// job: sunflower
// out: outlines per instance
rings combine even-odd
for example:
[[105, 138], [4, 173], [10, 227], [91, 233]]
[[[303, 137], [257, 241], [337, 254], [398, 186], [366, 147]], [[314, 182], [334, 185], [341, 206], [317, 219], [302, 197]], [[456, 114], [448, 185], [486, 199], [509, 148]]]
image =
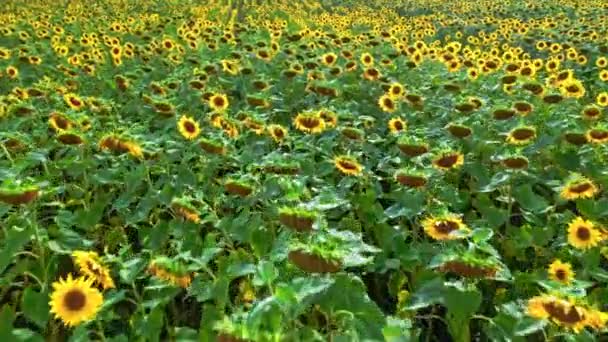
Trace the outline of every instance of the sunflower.
[[178, 122], [177, 126], [180, 133], [183, 137], [189, 140], [192, 140], [199, 136], [201, 130], [200, 129], [199, 123], [190, 117], [186, 116], [182, 116]]
[[66, 130], [68, 130], [73, 127], [73, 122], [63, 114], [55, 112], [50, 114], [49, 119], [49, 124], [56, 132], [60, 132]]
[[599, 75], [598, 76], [601, 81], [608, 82], [608, 70], [606, 69], [604, 70], [599, 71]]
[[585, 88], [580, 80], [570, 79], [563, 82], [560, 86], [560, 91], [564, 97], [573, 98], [582, 98], [585, 94]]
[[192, 280], [192, 275], [184, 270], [182, 265], [173, 262], [163, 257], [153, 260], [149, 265], [147, 271], [154, 276], [162, 281], [166, 282], [174, 286], [185, 288], [189, 287]]
[[374, 59], [372, 55], [368, 53], [363, 53], [360, 57], [360, 61], [364, 66], [368, 67], [373, 65], [374, 63]]
[[597, 106], [592, 104], [587, 106], [582, 110], [581, 114], [585, 120], [595, 120], [599, 119], [602, 114], [602, 109]]
[[387, 93], [387, 95], [394, 99], [398, 99], [404, 96], [405, 92], [405, 89], [403, 85], [397, 82], [395, 82], [391, 84]]
[[102, 286], [104, 290], [106, 289], [115, 288], [114, 282], [110, 275], [108, 268], [103, 265], [99, 256], [96, 252], [74, 251], [72, 255], [74, 262], [79, 268], [80, 273]]
[[439, 169], [444, 170], [448, 170], [453, 168], [457, 168], [463, 165], [464, 161], [464, 155], [459, 152], [448, 151], [446, 152], [439, 153], [436, 157], [432, 162], [433, 166]]
[[380, 97], [378, 101], [378, 104], [380, 107], [384, 112], [393, 113], [396, 109], [396, 104], [392, 97], [390, 95], [386, 94]]
[[514, 129], [510, 131], [507, 137], [506, 142], [517, 145], [522, 145], [527, 144], [536, 138], [536, 130], [534, 127], [526, 126], [522, 126]]
[[601, 106], [602, 107], [608, 107], [608, 92], [602, 92], [597, 95], [596, 100], [597, 105]]
[[333, 160], [336, 167], [340, 172], [346, 175], [350, 175], [357, 176], [361, 174], [363, 167], [358, 162], [355, 158], [347, 156], [336, 156]]
[[599, 68], [604, 68], [608, 66], [608, 58], [606, 57], [599, 57], [596, 61], [596, 66]]
[[593, 222], [586, 220], [579, 216], [572, 220], [568, 225], [568, 243], [574, 247], [580, 249], [588, 249], [596, 246], [602, 239], [602, 235], [601, 231], [595, 228]]
[[326, 127], [332, 128], [336, 127], [338, 122], [338, 118], [336, 113], [330, 110], [325, 109], [321, 109], [318, 113], [319, 117], [325, 122]]
[[572, 301], [566, 300], [550, 295], [541, 295], [529, 299], [527, 303], [527, 314], [533, 318], [544, 319], [549, 319], [558, 325], [570, 328], [577, 332], [583, 329], [587, 323], [587, 311], [583, 308], [575, 305]]
[[281, 142], [288, 136], [288, 132], [286, 128], [278, 124], [268, 125], [267, 129], [271, 136], [275, 142]]
[[97, 289], [92, 286], [93, 280], [82, 277], [73, 279], [71, 274], [68, 274], [67, 279], [61, 279], [53, 283], [53, 291], [50, 297], [50, 312], [63, 321], [67, 326], [76, 326], [83, 322], [93, 319], [98, 312], [103, 301], [103, 296]]
[[335, 64], [338, 58], [336, 54], [332, 52], [324, 54], [321, 58], [321, 63], [325, 64], [323, 65], [331, 66]]
[[598, 127], [587, 130], [586, 134], [587, 138], [588, 141], [595, 144], [603, 144], [607, 142], [608, 142], [608, 130], [604, 128]]
[[427, 235], [436, 240], [452, 240], [464, 237], [458, 232], [463, 232], [468, 231], [468, 228], [457, 214], [449, 213], [436, 217], [429, 217], [423, 220], [421, 224]]
[[83, 100], [75, 94], [71, 93], [67, 93], [69, 94], [65, 94], [63, 98], [66, 103], [70, 108], [75, 110], [79, 110], [83, 108], [85, 104]]
[[390, 132], [396, 134], [394, 133], [399, 133], [404, 131], [408, 128], [406, 123], [403, 119], [399, 118], [393, 118], [388, 121], [388, 127]]
[[217, 112], [221, 112], [225, 111], [228, 107], [229, 106], [229, 102], [227, 96], [223, 94], [214, 94], [209, 97], [208, 102], [208, 103], [212, 110], [216, 111]]
[[316, 113], [299, 113], [294, 120], [294, 124], [297, 129], [303, 132], [311, 134], [315, 134], [320, 133], [324, 131], [326, 126], [325, 121]]
[[8, 66], [5, 71], [8, 76], [10, 79], [14, 79], [18, 77], [19, 76], [19, 72], [17, 68], [13, 66]]
[[565, 263], [558, 259], [555, 259], [549, 266], [548, 271], [550, 279], [561, 283], [567, 285], [571, 283], [574, 278], [575, 274], [570, 263]]
[[580, 198], [592, 198], [599, 190], [595, 184], [590, 180], [585, 177], [578, 176], [574, 178], [568, 182], [562, 189], [560, 194], [561, 198], [568, 200], [572, 200]]

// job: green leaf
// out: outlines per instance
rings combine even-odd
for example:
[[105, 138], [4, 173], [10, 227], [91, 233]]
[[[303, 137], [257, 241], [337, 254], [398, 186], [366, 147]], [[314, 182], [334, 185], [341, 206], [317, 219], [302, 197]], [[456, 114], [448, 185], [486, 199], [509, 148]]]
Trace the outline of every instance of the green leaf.
[[38, 333], [28, 329], [14, 329], [12, 333], [14, 337], [8, 341], [13, 341], [18, 340], [16, 341], [33, 342], [43, 342], [45, 341], [43, 337], [39, 334]]
[[13, 322], [16, 316], [12, 309], [9, 305], [4, 305], [0, 311], [0, 341], [9, 341], [13, 339], [13, 333], [12, 335], [13, 326]]
[[442, 278], [438, 277], [425, 283], [410, 296], [409, 303], [406, 308], [409, 310], [417, 310], [425, 307], [443, 302], [443, 292], [445, 288], [444, 283]]
[[549, 207], [549, 203], [543, 197], [536, 194], [533, 190], [531, 184], [526, 184], [517, 187], [513, 189], [513, 196], [515, 199], [521, 206], [524, 210], [528, 210], [536, 213], [540, 213], [544, 211]]
[[12, 261], [13, 255], [21, 250], [24, 245], [29, 242], [33, 233], [32, 227], [23, 229], [14, 227], [9, 229], [4, 241], [2, 249], [0, 252], [0, 274], [2, 274], [6, 268]]
[[519, 336], [526, 336], [534, 333], [543, 329], [547, 324], [547, 320], [541, 320], [529, 317], [524, 317], [518, 321], [515, 327], [514, 335]]
[[46, 325], [49, 318], [48, 294], [36, 292], [31, 286], [25, 289], [22, 298], [21, 308], [24, 315], [30, 320], [38, 325], [39, 327], [44, 328]]

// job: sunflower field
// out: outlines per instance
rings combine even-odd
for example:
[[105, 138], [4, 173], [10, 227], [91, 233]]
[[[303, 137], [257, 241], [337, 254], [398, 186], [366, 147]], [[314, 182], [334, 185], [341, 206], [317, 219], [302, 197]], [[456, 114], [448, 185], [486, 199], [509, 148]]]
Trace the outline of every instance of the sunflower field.
[[608, 2], [604, 0], [343, 0], [102, 0], [3, 0], [0, 7], [0, 341], [216, 341], [220, 342], [361, 341], [606, 341], [608, 337]]

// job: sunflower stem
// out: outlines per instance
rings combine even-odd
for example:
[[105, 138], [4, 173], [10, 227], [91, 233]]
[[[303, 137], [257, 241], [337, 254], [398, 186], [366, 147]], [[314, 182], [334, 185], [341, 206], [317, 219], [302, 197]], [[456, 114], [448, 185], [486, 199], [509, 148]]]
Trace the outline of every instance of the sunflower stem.
[[14, 161], [11, 156], [7, 149], [6, 148], [4, 144], [0, 144], [0, 147], [1, 145], [3, 151], [7, 158], [10, 162], [11, 164], [11, 168], [15, 167], [14, 166]]

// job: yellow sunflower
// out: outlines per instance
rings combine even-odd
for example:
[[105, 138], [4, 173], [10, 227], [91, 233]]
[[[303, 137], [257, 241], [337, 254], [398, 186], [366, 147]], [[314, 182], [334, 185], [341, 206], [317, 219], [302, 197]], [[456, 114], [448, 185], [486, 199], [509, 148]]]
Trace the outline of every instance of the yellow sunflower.
[[597, 127], [587, 130], [586, 135], [589, 142], [596, 144], [603, 144], [607, 142], [608, 142], [608, 130], [603, 128]]
[[463, 165], [464, 161], [464, 155], [458, 152], [443, 152], [438, 155], [432, 162], [433, 166], [439, 169], [444, 170], [448, 170], [453, 168], [457, 168]]
[[338, 58], [336, 54], [332, 52], [324, 54], [321, 58], [321, 62], [325, 65], [330, 66], [334, 65]]
[[71, 93], [69, 93], [64, 95], [64, 100], [69, 107], [75, 110], [79, 110], [83, 108], [85, 104], [83, 100], [75, 94]]
[[201, 130], [200, 129], [199, 123], [190, 117], [186, 116], [182, 116], [178, 122], [178, 129], [181, 135], [188, 140], [192, 140], [199, 136]]
[[67, 117], [63, 114], [55, 112], [54, 112], [50, 114], [49, 119], [49, 124], [56, 132], [60, 132], [66, 130], [68, 130], [73, 127], [73, 122]]
[[571, 283], [574, 278], [575, 274], [570, 263], [565, 263], [558, 259], [555, 259], [549, 266], [548, 271], [550, 279], [561, 283], [567, 285]]
[[602, 239], [602, 235], [601, 231], [595, 228], [593, 222], [586, 220], [579, 216], [570, 222], [568, 226], [568, 243], [574, 247], [580, 249], [588, 249], [596, 246]]
[[597, 95], [596, 100], [597, 105], [598, 105], [602, 107], [608, 107], [608, 92], [602, 92]]
[[297, 129], [303, 132], [311, 134], [315, 134], [320, 133], [324, 131], [326, 126], [325, 121], [316, 113], [299, 113], [294, 120], [294, 124]]
[[506, 142], [517, 145], [522, 145], [530, 143], [534, 139], [536, 138], [536, 128], [527, 126], [521, 126], [523, 127], [518, 127], [510, 131], [507, 137]]
[[267, 129], [271, 136], [275, 142], [280, 142], [284, 140], [288, 135], [288, 132], [286, 128], [278, 124], [268, 125]]
[[209, 97], [208, 103], [212, 110], [216, 111], [217, 112], [221, 112], [225, 111], [228, 107], [229, 105], [229, 101], [226, 95], [222, 94], [213, 94], [213, 95]]
[[585, 177], [576, 177], [568, 182], [562, 189], [560, 194], [561, 198], [568, 200], [572, 200], [580, 198], [592, 198], [599, 190], [597, 186], [590, 180]]
[[84, 251], [74, 251], [72, 255], [74, 262], [79, 268], [80, 273], [96, 282], [102, 286], [104, 290], [106, 289], [115, 288], [115, 285], [108, 268], [104, 266], [98, 254], [92, 251], [88, 252]]
[[406, 130], [407, 129], [407, 125], [405, 121], [403, 119], [399, 118], [393, 118], [388, 121], [388, 127], [390, 132], [395, 134], [396, 133], [400, 133]]
[[428, 217], [422, 221], [422, 226], [426, 234], [436, 240], [450, 240], [462, 238], [462, 234], [456, 234], [459, 232], [463, 232], [468, 231], [468, 227], [463, 222], [459, 216], [455, 214], [449, 213], [436, 217]]
[[342, 173], [346, 175], [351, 175], [356, 176], [361, 175], [363, 167], [355, 158], [347, 156], [336, 156], [333, 160], [336, 168]]
[[529, 299], [527, 303], [527, 314], [533, 318], [544, 319], [549, 319], [557, 325], [572, 329], [577, 332], [583, 329], [587, 324], [587, 311], [582, 307], [576, 306], [572, 301], [566, 300], [550, 295], [541, 295]]
[[393, 82], [390, 86], [388, 91], [387, 94], [388, 95], [394, 99], [398, 99], [404, 96], [405, 92], [405, 89], [403, 85], [397, 82]]
[[585, 94], [585, 88], [580, 80], [572, 79], [568, 79], [561, 84], [560, 89], [563, 96], [571, 98], [582, 98]]
[[378, 104], [380, 107], [384, 112], [393, 113], [396, 109], [396, 104], [392, 97], [390, 95], [386, 94], [380, 97], [378, 101]]
[[71, 274], [68, 274], [67, 279], [61, 279], [53, 283], [53, 291], [50, 297], [50, 312], [63, 321], [67, 326], [76, 326], [83, 322], [93, 319], [99, 311], [103, 301], [103, 297], [99, 290], [92, 286], [93, 280], [82, 277], [73, 279]]

